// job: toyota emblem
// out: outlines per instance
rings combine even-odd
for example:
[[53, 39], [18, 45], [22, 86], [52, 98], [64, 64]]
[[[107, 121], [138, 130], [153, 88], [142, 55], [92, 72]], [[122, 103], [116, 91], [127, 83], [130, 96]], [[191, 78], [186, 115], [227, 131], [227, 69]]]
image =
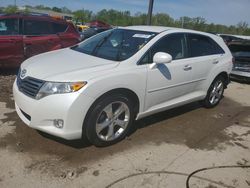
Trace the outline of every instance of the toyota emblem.
[[24, 78], [27, 72], [26, 68], [25, 70], [24, 68], [21, 72], [20, 77], [23, 78]]

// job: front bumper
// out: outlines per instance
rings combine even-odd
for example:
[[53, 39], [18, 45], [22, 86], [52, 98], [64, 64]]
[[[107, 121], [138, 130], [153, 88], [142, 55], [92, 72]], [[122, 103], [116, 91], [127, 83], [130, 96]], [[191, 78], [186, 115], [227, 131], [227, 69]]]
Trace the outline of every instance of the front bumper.
[[[79, 91], [74, 93], [62, 94], [57, 94], [48, 96], [38, 100], [31, 98], [19, 91], [15, 80], [13, 87], [14, 101], [15, 99], [15, 106], [17, 113], [24, 123], [30, 127], [55, 136], [63, 138], [69, 140], [82, 138], [82, 130], [83, 122], [88, 110], [91, 105], [93, 100], [91, 97], [85, 96], [83, 92]], [[54, 119], [61, 119], [65, 122], [63, 128], [58, 128], [54, 126]]]

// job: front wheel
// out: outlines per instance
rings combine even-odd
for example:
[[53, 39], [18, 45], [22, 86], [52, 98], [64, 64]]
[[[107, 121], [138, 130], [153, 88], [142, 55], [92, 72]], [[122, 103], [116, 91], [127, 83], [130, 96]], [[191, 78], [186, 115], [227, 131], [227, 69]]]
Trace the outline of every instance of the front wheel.
[[207, 95], [203, 102], [203, 105], [207, 108], [211, 108], [215, 106], [219, 103], [223, 96], [225, 85], [225, 81], [223, 77], [222, 76], [218, 76], [213, 82], [210, 87], [207, 93]]
[[127, 134], [132, 124], [134, 117], [133, 105], [130, 100], [130, 99], [125, 96], [118, 94], [113, 94], [113, 95], [105, 97], [98, 101], [90, 111], [88, 114], [87, 120], [85, 125], [86, 127], [86, 135], [89, 141], [96, 146], [106, 146], [111, 145], [118, 142], [124, 138]]

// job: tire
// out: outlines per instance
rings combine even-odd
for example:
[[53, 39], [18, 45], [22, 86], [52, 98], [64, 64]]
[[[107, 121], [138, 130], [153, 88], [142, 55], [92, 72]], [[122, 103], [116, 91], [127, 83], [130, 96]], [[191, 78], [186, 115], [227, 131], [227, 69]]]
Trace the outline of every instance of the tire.
[[224, 90], [226, 86], [225, 81], [225, 79], [221, 76], [219, 76], [215, 78], [215, 79], [212, 83], [208, 90], [206, 98], [202, 101], [203, 106], [207, 108], [212, 108], [219, 104], [220, 101], [223, 97]]
[[135, 114], [132, 102], [129, 98], [123, 95], [119, 94], [112, 94], [112, 95], [104, 97], [95, 102], [93, 106], [88, 113], [86, 121], [84, 124], [84, 128], [83, 133], [85, 133], [88, 140], [94, 145], [98, 147], [102, 147], [111, 145], [116, 143], [120, 141], [125, 138], [129, 131], [132, 125], [134, 118]]

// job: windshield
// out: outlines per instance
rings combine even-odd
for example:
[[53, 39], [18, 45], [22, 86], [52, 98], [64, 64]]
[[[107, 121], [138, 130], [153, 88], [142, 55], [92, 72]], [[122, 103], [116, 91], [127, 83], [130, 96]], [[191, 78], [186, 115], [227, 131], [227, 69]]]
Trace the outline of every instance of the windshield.
[[122, 61], [127, 59], [133, 55], [138, 51], [148, 42], [156, 35], [156, 33], [150, 32], [140, 31], [121, 29], [114, 29], [99, 34], [85, 41], [74, 47], [71, 48], [74, 50], [91, 55], [102, 58], [110, 60], [118, 61]]

